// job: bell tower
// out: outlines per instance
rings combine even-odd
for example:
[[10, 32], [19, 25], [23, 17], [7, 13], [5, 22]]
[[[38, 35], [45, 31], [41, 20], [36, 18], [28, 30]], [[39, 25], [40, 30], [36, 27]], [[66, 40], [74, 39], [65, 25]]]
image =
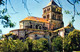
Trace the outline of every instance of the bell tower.
[[57, 29], [60, 28], [64, 26], [63, 20], [62, 16], [63, 18], [62, 9], [62, 8], [57, 5], [54, 1], [55, 0], [51, 0], [49, 4], [45, 7], [43, 9], [43, 15], [42, 16], [43, 18], [48, 20], [48, 22], [49, 20], [51, 24], [54, 23], [55, 24], [54, 27], [50, 27], [53, 29]]

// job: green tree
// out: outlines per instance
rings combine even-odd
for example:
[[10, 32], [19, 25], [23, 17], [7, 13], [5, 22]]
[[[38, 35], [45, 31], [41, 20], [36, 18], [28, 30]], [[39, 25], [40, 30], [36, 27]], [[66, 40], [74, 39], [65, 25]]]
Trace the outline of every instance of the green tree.
[[28, 51], [32, 52], [32, 45], [33, 47], [32, 43], [33, 45], [32, 41], [34, 41], [28, 37], [28, 39], [27, 37], [25, 42], [27, 42], [28, 46]]
[[34, 51], [41, 52], [48, 52], [48, 40], [44, 38], [42, 38], [38, 40], [32, 40], [28, 38], [23, 42], [23, 41], [18, 39], [14, 40], [11, 38], [8, 39], [8, 41], [5, 37], [4, 41], [0, 41], [0, 52], [36, 52]]
[[76, 30], [74, 30], [68, 34], [68, 36], [70, 40], [70, 42], [69, 40], [71, 50], [76, 50], [74, 51], [80, 50], [80, 31], [75, 29]]
[[54, 51], [62, 51], [63, 49], [63, 38], [60, 36], [58, 36], [54, 38], [52, 43], [52, 47], [54, 47]]
[[33, 40], [33, 45], [32, 49], [34, 52], [38, 51], [36, 52], [48, 52], [48, 46], [49, 48], [48, 41], [48, 40], [44, 38], [40, 38], [39, 40]]
[[8, 39], [9, 40], [5, 39], [5, 40], [1, 42], [1, 50], [0, 51], [3, 52], [24, 52], [28, 51], [28, 44], [25, 40], [25, 42], [21, 42], [23, 41], [18, 39], [17, 40], [13, 40], [12, 38]]
[[[14, 23], [11, 22], [11, 20], [10, 20], [10, 16], [8, 15], [8, 13], [7, 13], [7, 1], [6, 2], [4, 0], [0, 0], [0, 6], [3, 6], [3, 8], [2, 9], [0, 9], [0, 19], [1, 21], [0, 20], [1, 24], [3, 24], [3, 27], [14, 27], [15, 26]], [[1, 7], [0, 8], [1, 8]]]
[[71, 51], [72, 51], [70, 47], [70, 41], [71, 39], [66, 35], [64, 38], [64, 50], [68, 52]]
[[80, 51], [80, 31], [75, 29], [73, 31], [68, 34], [68, 36], [65, 36], [64, 43], [64, 50], [68, 52], [69, 51]]

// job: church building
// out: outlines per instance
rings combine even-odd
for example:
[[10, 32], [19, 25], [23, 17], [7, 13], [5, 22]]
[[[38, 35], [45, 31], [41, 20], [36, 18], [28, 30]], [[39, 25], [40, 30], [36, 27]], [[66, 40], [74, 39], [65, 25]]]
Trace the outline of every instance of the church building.
[[55, 30], [60, 28], [64, 26], [63, 19], [62, 8], [61, 8], [52, 0], [47, 6], [43, 8], [43, 11], [42, 18], [31, 16], [26, 17], [26, 18], [21, 21], [20, 22], [20, 29], [30, 28], [35, 29], [48, 30]]
[[[63, 37], [65, 37], [63, 36], [67, 34], [74, 29], [73, 25], [72, 27], [70, 23], [67, 27], [64, 27], [63, 16], [62, 12], [62, 8], [57, 5], [53, 0], [51, 0], [49, 4], [45, 7], [44, 6], [43, 11], [42, 18], [31, 16], [29, 16], [25, 18], [19, 22], [20, 28], [21, 29], [18, 29], [10, 31], [11, 32], [15, 33], [19, 38], [23, 38], [30, 37], [32, 39], [37, 39], [46, 37], [47, 38], [51, 38], [49, 37], [53, 38], [53, 36], [58, 36], [59, 35]], [[68, 33], [67, 31], [68, 29]]]

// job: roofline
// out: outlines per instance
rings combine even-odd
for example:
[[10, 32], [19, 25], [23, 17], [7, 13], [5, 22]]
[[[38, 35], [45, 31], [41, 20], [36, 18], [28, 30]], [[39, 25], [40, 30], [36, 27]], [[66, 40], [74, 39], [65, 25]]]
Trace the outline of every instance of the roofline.
[[[25, 21], [33, 21], [35, 20], [23, 20], [19, 21], [19, 23]], [[49, 25], [49, 22], [45, 22], [39, 21], [40, 22], [44, 23], [48, 23]], [[29, 16], [25, 18], [33, 17], [35, 16]], [[37, 17], [35, 18], [39, 18], [41, 17]], [[39, 22], [38, 21], [34, 21], [36, 22]]]
[[[34, 20], [24, 20], [19, 22], [20, 23], [24, 21], [32, 21]], [[49, 22], [42, 22], [40, 21], [38, 22], [45, 23], [49, 24]], [[33, 22], [37, 22], [39, 21], [35, 21]]]
[[[50, 6], [54, 6], [52, 5], [50, 5], [45, 7], [42, 9], [49, 7]], [[55, 6], [57, 6], [57, 5], [53, 5]], [[60, 5], [59, 7], [61, 8]]]

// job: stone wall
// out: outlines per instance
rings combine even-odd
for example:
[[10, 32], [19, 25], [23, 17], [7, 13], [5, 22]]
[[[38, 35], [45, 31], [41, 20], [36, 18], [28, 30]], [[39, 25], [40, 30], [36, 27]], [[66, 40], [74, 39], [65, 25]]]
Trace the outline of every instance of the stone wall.
[[49, 34], [50, 33], [42, 30], [40, 30], [28, 29], [17, 29], [15, 30], [9, 31], [14, 33], [20, 38], [26, 38], [27, 36], [31, 38], [31, 39], [35, 39], [44, 38], [48, 38]]
[[46, 30], [44, 29], [48, 30], [49, 29], [49, 25], [50, 24], [41, 22], [33, 21], [29, 21], [28, 20], [20, 22], [20, 29], [24, 29], [28, 28], [37, 29]]

